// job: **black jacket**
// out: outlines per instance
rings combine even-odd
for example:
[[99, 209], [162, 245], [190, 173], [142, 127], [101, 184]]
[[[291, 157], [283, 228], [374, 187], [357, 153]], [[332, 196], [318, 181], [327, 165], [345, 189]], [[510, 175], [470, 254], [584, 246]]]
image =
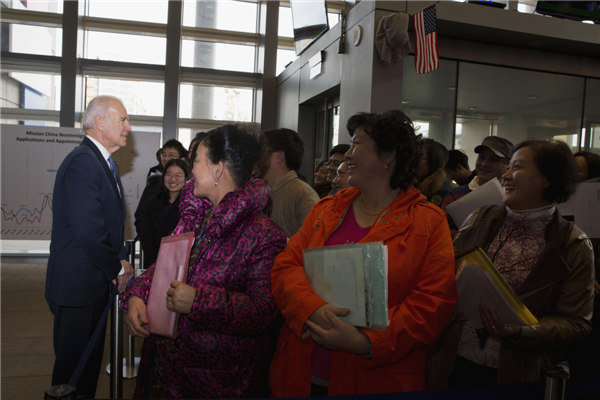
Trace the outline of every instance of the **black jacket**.
[[162, 237], [170, 235], [180, 219], [179, 208], [179, 204], [180, 198], [178, 197], [174, 203], [170, 205], [166, 204], [162, 198], [155, 198], [148, 202], [144, 211], [144, 216], [138, 228], [138, 233], [144, 255], [144, 263], [143, 267], [147, 268], [156, 261]]

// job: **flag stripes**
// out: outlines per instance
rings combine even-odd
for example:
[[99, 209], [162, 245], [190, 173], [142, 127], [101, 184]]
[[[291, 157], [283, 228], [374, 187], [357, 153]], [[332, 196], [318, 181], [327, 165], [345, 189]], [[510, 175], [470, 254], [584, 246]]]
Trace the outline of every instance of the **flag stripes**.
[[439, 58], [437, 38], [437, 29], [436, 6], [434, 5], [420, 11], [414, 15], [415, 43], [415, 68], [419, 74], [427, 73], [436, 70], [439, 66]]

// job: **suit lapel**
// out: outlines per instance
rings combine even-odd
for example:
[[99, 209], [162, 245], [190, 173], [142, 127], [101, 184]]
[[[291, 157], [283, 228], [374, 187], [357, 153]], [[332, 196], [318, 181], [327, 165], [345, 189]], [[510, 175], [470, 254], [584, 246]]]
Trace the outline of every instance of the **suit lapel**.
[[116, 182], [108, 164], [100, 151], [94, 143], [86, 137], [85, 137], [81, 144], [88, 146], [93, 153], [98, 159], [107, 177], [116, 196], [120, 200], [121, 212], [123, 218], [125, 214], [125, 210], [124, 197], [120, 194], [124, 194], [122, 184], [119, 175], [118, 181]]

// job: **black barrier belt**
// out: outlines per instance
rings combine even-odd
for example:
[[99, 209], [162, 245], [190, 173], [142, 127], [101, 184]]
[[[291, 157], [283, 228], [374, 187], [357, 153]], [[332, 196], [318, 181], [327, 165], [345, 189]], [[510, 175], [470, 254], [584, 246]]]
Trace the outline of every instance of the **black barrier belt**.
[[99, 320], [95, 330], [82, 355], [77, 366], [72, 375], [69, 381], [69, 385], [71, 385], [75, 387], [87, 363], [93, 349], [99, 338], [102, 328], [104, 328], [107, 321], [107, 316], [110, 309], [114, 301], [115, 297], [116, 289], [116, 285], [113, 285], [111, 293], [108, 300], [105, 308]]

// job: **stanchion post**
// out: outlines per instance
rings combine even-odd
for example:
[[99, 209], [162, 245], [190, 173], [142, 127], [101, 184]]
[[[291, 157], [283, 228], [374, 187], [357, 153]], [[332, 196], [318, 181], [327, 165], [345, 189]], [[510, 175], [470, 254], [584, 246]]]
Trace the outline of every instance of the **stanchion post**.
[[[137, 371], [135, 367], [135, 345], [134, 336], [128, 333], [128, 350], [126, 358], [126, 364], [124, 373], [126, 378], [131, 378], [136, 377]], [[135, 274], [137, 277], [137, 272], [135, 266], [136, 250], [135, 246], [136, 240], [126, 240], [127, 244], [129, 259], [130, 264], [136, 273]]]
[[111, 352], [110, 385], [110, 399], [117, 399], [122, 398], [123, 363], [122, 361], [123, 353], [122, 330], [122, 322], [119, 307], [119, 294], [116, 292], [111, 315]]
[[136, 274], [135, 262], [136, 254], [135, 255], [136, 250], [135, 246], [136, 240], [134, 239], [132, 240], [126, 240], [126, 244], [128, 257], [128, 260], [132, 267], [134, 271], [134, 278]]
[[140, 242], [140, 268], [143, 269], [145, 265], [145, 257], [143, 248]]
[[130, 334], [128, 336], [128, 350], [126, 362], [127, 373], [127, 377], [135, 377], [137, 372], [135, 368], [135, 353], [134, 355], [135, 345], [134, 336]]
[[565, 392], [567, 379], [569, 378], [569, 367], [567, 361], [557, 362], [552, 368], [549, 368], [544, 371], [546, 377], [545, 382], [545, 387], [544, 400], [561, 400], [565, 399]]

